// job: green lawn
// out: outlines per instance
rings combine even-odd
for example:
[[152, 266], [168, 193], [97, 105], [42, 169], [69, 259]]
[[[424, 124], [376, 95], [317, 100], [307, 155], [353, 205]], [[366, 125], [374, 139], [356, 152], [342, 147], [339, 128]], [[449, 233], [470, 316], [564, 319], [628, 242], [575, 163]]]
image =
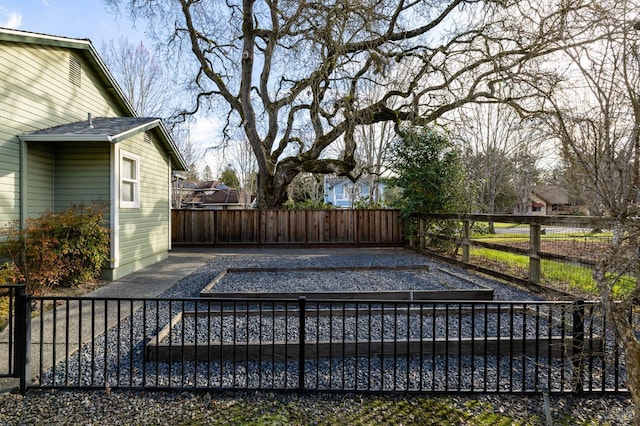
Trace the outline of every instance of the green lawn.
[[309, 401], [305, 404], [303, 399], [287, 403], [263, 401], [259, 403], [246, 403], [237, 399], [234, 404], [225, 404], [224, 410], [219, 411], [212, 416], [213, 411], [194, 413], [192, 420], [181, 423], [187, 425], [211, 424], [211, 418], [218, 420], [212, 424], [246, 425], [304, 425], [308, 424], [327, 425], [405, 425], [413, 424], [420, 425], [459, 425], [482, 426], [533, 425], [542, 424], [542, 419], [532, 416], [526, 419], [515, 419], [497, 412], [491, 405], [473, 400], [467, 401], [462, 408], [451, 403], [445, 398], [412, 397], [402, 398], [361, 396], [363, 397], [348, 397], [341, 401]]
[[[596, 233], [586, 232], [571, 232], [565, 233], [549, 232], [541, 235], [541, 241], [553, 241], [578, 239], [581, 241], [589, 241], [600, 242], [604, 240], [609, 240], [612, 236], [611, 232]], [[507, 242], [516, 240], [529, 241], [529, 232], [521, 232], [517, 233], [498, 233], [494, 234], [480, 233], [472, 233], [471, 238], [482, 241], [499, 242], [503, 241]]]
[[[541, 260], [542, 284], [554, 288], [569, 292], [574, 291], [584, 294], [594, 296], [598, 295], [596, 283], [593, 278], [592, 269], [566, 263], [546, 260]], [[470, 252], [472, 263], [482, 263], [482, 259], [490, 262], [490, 268], [521, 278], [528, 276], [529, 260], [527, 256], [514, 254], [501, 251], [483, 248], [472, 248]], [[635, 281], [630, 277], [623, 277], [614, 289], [614, 297], [620, 297], [635, 286]]]

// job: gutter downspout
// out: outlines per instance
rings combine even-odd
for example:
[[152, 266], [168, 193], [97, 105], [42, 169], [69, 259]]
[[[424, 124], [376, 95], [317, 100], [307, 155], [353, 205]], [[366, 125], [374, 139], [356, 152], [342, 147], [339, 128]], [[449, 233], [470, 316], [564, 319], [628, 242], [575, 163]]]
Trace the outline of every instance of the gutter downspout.
[[19, 200], [20, 204], [19, 211], [19, 221], [20, 229], [23, 230], [26, 228], [26, 222], [28, 210], [27, 205], [27, 162], [27, 143], [19, 138], [20, 142], [20, 170], [19, 174], [20, 184], [20, 193]]
[[168, 155], [168, 190], [169, 194], [168, 199], [168, 243], [167, 247], [170, 252], [172, 249], [172, 217], [173, 195], [173, 191], [172, 168], [173, 170], [171, 155]]
[[119, 174], [120, 152], [118, 144], [110, 144], [110, 159], [111, 163], [110, 168], [111, 179], [110, 190], [110, 227], [111, 231], [110, 246], [110, 268], [112, 269], [111, 273], [119, 267], [120, 260], [119, 257], [119, 199], [120, 195], [119, 184]]

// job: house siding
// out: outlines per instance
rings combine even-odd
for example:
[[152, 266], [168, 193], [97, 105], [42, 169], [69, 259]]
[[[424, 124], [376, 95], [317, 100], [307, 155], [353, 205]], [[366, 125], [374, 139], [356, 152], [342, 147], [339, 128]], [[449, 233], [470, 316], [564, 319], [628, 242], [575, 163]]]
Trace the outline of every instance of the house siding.
[[27, 183], [28, 204], [27, 209], [27, 213], [28, 217], [36, 217], [46, 210], [53, 210], [53, 189], [54, 175], [53, 171], [54, 167], [54, 147], [51, 145], [30, 146], [28, 150], [27, 172], [28, 176]]
[[[351, 208], [356, 201], [367, 199], [370, 195], [370, 188], [368, 183], [364, 180], [360, 180], [355, 184], [346, 178], [326, 178], [324, 184], [324, 202], [340, 208]], [[384, 190], [384, 184], [378, 183], [377, 185], [378, 197], [382, 197]], [[354, 193], [354, 187], [356, 190]]]
[[[0, 41], [0, 154], [0, 226], [20, 218], [20, 142], [16, 135], [85, 119], [90, 111], [95, 116], [116, 116], [124, 114], [108, 90], [101, 81], [98, 75], [78, 53], [65, 48]], [[27, 164], [31, 166], [27, 174], [28, 178], [41, 179], [47, 172], [48, 164], [41, 162], [41, 150], [28, 156]], [[26, 187], [34, 191], [43, 191], [34, 204], [26, 207], [27, 214], [32, 215], [48, 201], [45, 195], [46, 189], [41, 182], [27, 183]], [[69, 59], [72, 54], [82, 64], [81, 83], [79, 87], [69, 80]]]
[[139, 156], [140, 166], [140, 208], [119, 208], [119, 245], [118, 249], [119, 265], [119, 271], [114, 272], [116, 277], [155, 262], [167, 256], [167, 251], [169, 247], [169, 225], [170, 203], [168, 184], [170, 178], [169, 167], [169, 159], [161, 148], [156, 139], [152, 137], [152, 143], [144, 142], [144, 134], [141, 133], [118, 144], [120, 149]]
[[55, 190], [54, 210], [59, 211], [76, 204], [83, 204], [88, 205], [94, 202], [110, 202], [110, 148], [108, 143], [80, 143], [61, 143], [56, 146], [55, 161], [54, 192]]

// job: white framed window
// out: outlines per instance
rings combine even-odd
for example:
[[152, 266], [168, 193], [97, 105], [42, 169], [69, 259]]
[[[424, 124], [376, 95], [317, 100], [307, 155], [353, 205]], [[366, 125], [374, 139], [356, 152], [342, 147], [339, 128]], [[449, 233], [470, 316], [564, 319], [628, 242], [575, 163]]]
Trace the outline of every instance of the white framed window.
[[140, 160], [138, 156], [127, 152], [121, 151], [120, 160], [120, 206], [123, 208], [140, 208], [140, 179], [139, 181]]

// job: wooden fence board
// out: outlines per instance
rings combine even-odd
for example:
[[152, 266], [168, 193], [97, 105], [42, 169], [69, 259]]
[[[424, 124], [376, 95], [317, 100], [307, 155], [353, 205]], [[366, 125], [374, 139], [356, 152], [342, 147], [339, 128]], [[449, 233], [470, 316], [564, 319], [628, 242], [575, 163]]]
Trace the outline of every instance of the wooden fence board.
[[329, 245], [372, 245], [403, 246], [405, 242], [399, 210], [356, 210], [346, 209], [324, 210], [172, 210], [172, 243], [176, 245], [196, 245], [200, 244], [213, 245], [296, 245], [300, 246]]

